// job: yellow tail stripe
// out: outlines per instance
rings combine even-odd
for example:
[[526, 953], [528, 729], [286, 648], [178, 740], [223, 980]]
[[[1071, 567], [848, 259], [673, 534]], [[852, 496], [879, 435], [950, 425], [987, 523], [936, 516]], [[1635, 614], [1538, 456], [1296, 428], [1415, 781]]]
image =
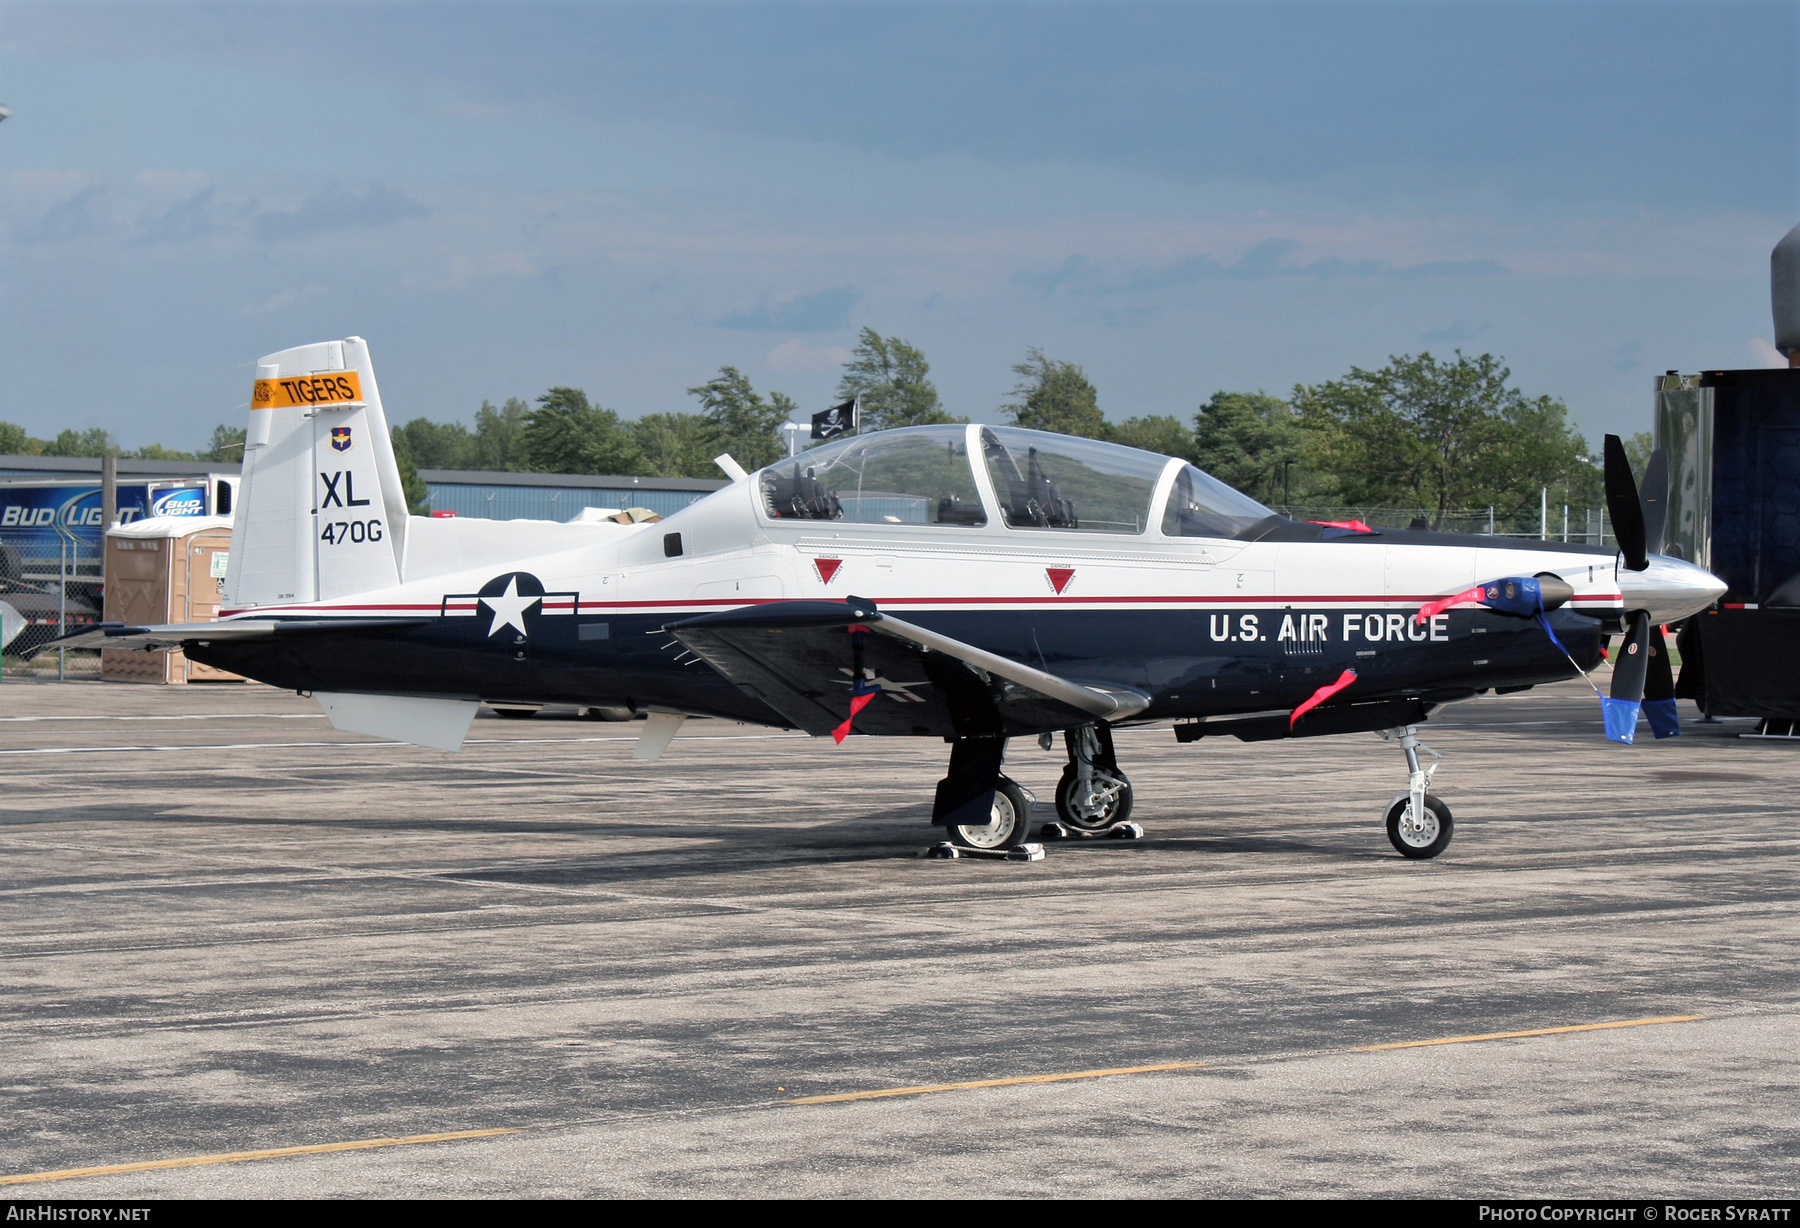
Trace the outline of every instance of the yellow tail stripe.
[[1597, 1023], [1414, 1041], [1356, 1047], [1352, 1051], [1364, 1052], [1467, 1043], [1623, 1028], [1705, 1020], [1705, 1015], [1683, 1015]]
[[5, 1176], [0, 1177], [0, 1186], [165, 1169], [232, 1163], [285, 1157], [499, 1136], [520, 1132], [512, 1127], [372, 1139], [178, 1158]]
[[1210, 1064], [1205, 1062], [1183, 1062], [1165, 1064], [1089, 1070], [1085, 1071], [905, 1087], [793, 1099], [783, 1102], [796, 1105], [830, 1103], [933, 1093], [939, 1092], [1098, 1078], [1112, 1076], [1200, 1068]]

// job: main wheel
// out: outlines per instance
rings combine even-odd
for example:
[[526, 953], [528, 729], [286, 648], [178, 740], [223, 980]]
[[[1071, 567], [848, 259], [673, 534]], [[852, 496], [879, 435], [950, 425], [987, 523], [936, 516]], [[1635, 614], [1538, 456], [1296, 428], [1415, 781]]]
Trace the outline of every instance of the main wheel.
[[995, 791], [990, 822], [983, 826], [953, 825], [947, 827], [951, 842], [965, 847], [988, 850], [1013, 848], [1025, 842], [1029, 834], [1030, 802], [1020, 785], [1002, 776]]
[[1054, 794], [1058, 818], [1067, 825], [1086, 831], [1102, 830], [1124, 822], [1129, 818], [1132, 807], [1132, 786], [1125, 776], [1095, 771], [1090, 775], [1091, 789], [1086, 796], [1080, 796], [1079, 778], [1074, 767], [1066, 766]]
[[529, 719], [537, 716], [539, 709], [535, 708], [497, 707], [493, 711], [500, 717], [510, 719]]
[[1410, 798], [1404, 794], [1390, 806], [1386, 816], [1387, 833], [1392, 844], [1405, 857], [1411, 859], [1430, 859], [1441, 853], [1451, 841], [1454, 830], [1451, 810], [1439, 799], [1428, 793], [1425, 797], [1425, 814], [1421, 822], [1415, 824], [1406, 822]]

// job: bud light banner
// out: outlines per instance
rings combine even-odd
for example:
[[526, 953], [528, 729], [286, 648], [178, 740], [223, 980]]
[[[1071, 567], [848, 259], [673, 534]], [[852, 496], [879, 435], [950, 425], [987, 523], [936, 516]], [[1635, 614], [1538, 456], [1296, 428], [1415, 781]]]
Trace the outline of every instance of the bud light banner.
[[[0, 485], [0, 530], [10, 542], [48, 548], [54, 554], [59, 540], [73, 540], [97, 549], [103, 533], [101, 491], [97, 485]], [[155, 516], [198, 516], [207, 514], [207, 488], [203, 482], [188, 484], [121, 482], [117, 487], [118, 516], [122, 524]]]
[[179, 488], [154, 494], [152, 501], [152, 515], [157, 517], [178, 516], [203, 516], [207, 513], [206, 489], [200, 486]]

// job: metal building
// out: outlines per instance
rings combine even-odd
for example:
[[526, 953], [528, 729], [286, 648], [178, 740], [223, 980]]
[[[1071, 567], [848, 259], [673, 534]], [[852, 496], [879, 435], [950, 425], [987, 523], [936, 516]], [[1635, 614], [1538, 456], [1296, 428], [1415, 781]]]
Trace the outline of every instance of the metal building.
[[431, 509], [435, 513], [451, 512], [461, 517], [569, 521], [587, 507], [622, 509], [641, 506], [666, 517], [727, 484], [724, 480], [687, 479], [422, 469], [418, 472], [429, 488]]
[[[570, 520], [587, 507], [627, 508], [644, 507], [665, 517], [727, 484], [722, 480], [421, 469], [418, 473], [428, 486], [432, 510], [473, 518]], [[98, 484], [101, 464], [100, 459], [0, 455], [0, 480], [92, 478]], [[192, 462], [122, 459], [117, 463], [120, 480], [148, 475], [169, 478], [229, 475], [235, 478], [242, 466], [234, 462]]]

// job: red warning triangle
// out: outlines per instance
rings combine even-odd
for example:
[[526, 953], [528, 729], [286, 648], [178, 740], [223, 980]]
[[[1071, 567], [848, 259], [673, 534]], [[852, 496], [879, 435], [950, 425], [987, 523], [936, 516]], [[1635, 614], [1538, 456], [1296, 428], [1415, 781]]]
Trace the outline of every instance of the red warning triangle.
[[830, 583], [842, 564], [842, 559], [835, 559], [815, 558], [815, 565], [822, 582], [826, 584]]
[[1046, 568], [1046, 574], [1056, 594], [1060, 595], [1071, 581], [1075, 568]]

